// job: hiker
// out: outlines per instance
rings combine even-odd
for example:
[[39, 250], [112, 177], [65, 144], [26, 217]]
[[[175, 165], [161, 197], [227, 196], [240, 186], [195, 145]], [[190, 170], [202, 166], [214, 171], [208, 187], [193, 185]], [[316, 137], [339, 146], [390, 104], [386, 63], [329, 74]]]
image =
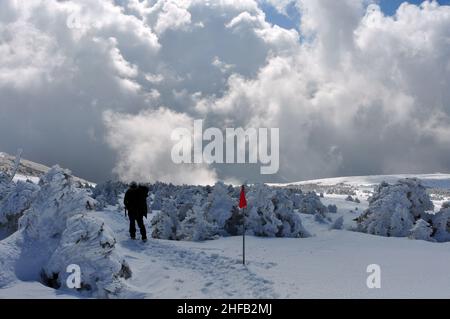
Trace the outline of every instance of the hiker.
[[145, 225], [143, 220], [143, 216], [147, 218], [147, 198], [149, 190], [147, 186], [141, 185], [138, 186], [136, 182], [132, 182], [124, 197], [124, 203], [125, 207], [128, 212], [129, 222], [130, 220], [130, 226], [129, 230], [131, 239], [134, 240], [136, 239], [136, 222], [137, 222], [140, 232], [143, 241], [146, 242], [147, 240]]

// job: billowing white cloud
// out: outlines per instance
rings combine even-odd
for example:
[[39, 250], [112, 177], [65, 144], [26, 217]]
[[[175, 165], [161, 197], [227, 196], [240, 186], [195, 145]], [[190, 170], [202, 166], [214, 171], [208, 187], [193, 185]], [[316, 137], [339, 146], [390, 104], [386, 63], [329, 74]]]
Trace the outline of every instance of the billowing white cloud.
[[171, 153], [174, 143], [171, 139], [172, 132], [178, 128], [191, 128], [194, 120], [185, 114], [176, 113], [168, 109], [160, 108], [154, 111], [144, 111], [136, 115], [105, 112], [104, 117], [105, 123], [108, 129], [107, 140], [113, 149], [117, 151], [118, 157], [118, 164], [115, 169], [118, 175], [126, 181], [156, 181], [171, 182], [181, 184], [213, 184], [218, 178], [213, 170], [203, 165], [184, 164], [180, 165], [174, 164], [171, 160]]
[[[351, 174], [446, 171], [450, 165], [450, 103], [450, 7], [427, 1], [419, 6], [404, 3], [393, 17], [385, 16], [376, 5], [364, 0], [297, 0], [293, 1], [241, 0], [206, 1], [202, 0], [74, 0], [70, 1], [42, 0], [19, 1], [5, 0], [0, 2], [0, 136], [12, 136], [0, 141], [0, 149], [13, 152], [19, 145], [33, 159], [48, 163], [59, 162], [80, 174], [97, 180], [107, 178], [112, 168], [123, 179], [160, 179], [177, 182], [209, 182], [217, 178], [234, 177], [251, 180], [267, 180], [267, 176], [259, 176], [256, 170], [238, 166], [172, 167], [168, 156], [170, 128], [204, 117], [205, 125], [219, 127], [280, 127], [280, 172], [271, 181]], [[281, 12], [294, 1], [301, 14], [300, 32], [285, 29], [271, 23], [260, 6], [263, 1], [269, 1]]]
[[365, 12], [362, 1], [299, 1], [299, 6], [302, 10], [302, 31], [307, 39], [294, 54], [272, 56], [254, 79], [237, 75], [231, 76], [228, 81], [229, 90], [219, 99], [204, 98], [197, 105], [200, 112], [219, 114], [228, 121], [250, 126], [280, 127], [281, 141], [281, 167], [280, 176], [297, 176], [303, 178], [349, 174], [412, 172], [435, 170], [448, 170], [448, 148], [443, 141], [448, 139], [450, 114], [449, 93], [444, 87], [450, 85], [450, 75], [447, 67], [450, 54], [450, 8], [426, 1], [421, 7], [407, 4], [402, 5], [394, 17], [384, 16], [377, 5], [370, 5]]

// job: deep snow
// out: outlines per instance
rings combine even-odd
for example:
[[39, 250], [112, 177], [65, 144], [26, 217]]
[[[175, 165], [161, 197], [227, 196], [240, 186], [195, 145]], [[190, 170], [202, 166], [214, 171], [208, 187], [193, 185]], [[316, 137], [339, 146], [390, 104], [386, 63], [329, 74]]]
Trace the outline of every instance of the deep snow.
[[[133, 272], [132, 277], [125, 281], [127, 288], [119, 297], [126, 298], [364, 298], [450, 298], [450, 277], [447, 272], [450, 261], [450, 243], [435, 243], [405, 238], [387, 238], [351, 231], [355, 225], [354, 218], [358, 217], [367, 206], [368, 186], [387, 179], [390, 183], [403, 176], [377, 176], [321, 180], [300, 183], [311, 184], [320, 183], [332, 186], [343, 182], [356, 188], [356, 195], [362, 203], [346, 201], [346, 195], [326, 194], [321, 199], [325, 205], [334, 204], [338, 207], [338, 214], [330, 214], [333, 221], [343, 215], [344, 219], [344, 230], [329, 230], [330, 224], [317, 222], [312, 215], [301, 214], [302, 225], [314, 236], [307, 238], [266, 238], [247, 236], [247, 266], [241, 264], [242, 236], [228, 237], [201, 242], [175, 241], [151, 239], [146, 243], [128, 240], [127, 221], [122, 212], [111, 206], [100, 212], [91, 212], [114, 232], [117, 242], [115, 249], [117, 254], [125, 258]], [[87, 296], [67, 289], [56, 290], [44, 286], [32, 277], [27, 277], [27, 268], [20, 274], [0, 290], [0, 298], [78, 298]], [[366, 286], [367, 268], [371, 264], [378, 264], [381, 268], [381, 289], [370, 289]], [[420, 175], [428, 186], [447, 189], [450, 185], [450, 175]], [[0, 252], [14, 255], [13, 251], [2, 250], [6, 241], [14, 240], [14, 234], [0, 242]], [[435, 210], [439, 210], [440, 204], [435, 202]], [[149, 229], [152, 215], [146, 222]]]

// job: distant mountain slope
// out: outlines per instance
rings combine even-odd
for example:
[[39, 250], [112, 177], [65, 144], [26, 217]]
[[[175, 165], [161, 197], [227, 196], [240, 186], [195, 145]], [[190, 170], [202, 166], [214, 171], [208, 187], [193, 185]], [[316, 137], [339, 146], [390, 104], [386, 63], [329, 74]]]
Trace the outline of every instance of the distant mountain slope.
[[[22, 180], [29, 179], [37, 182], [41, 176], [47, 172], [50, 168], [48, 166], [27, 160], [22, 158], [16, 175], [14, 180]], [[0, 152], [0, 171], [10, 173], [13, 171], [15, 159], [15, 156], [2, 152]], [[76, 176], [72, 175], [75, 180], [83, 183], [87, 183], [92, 184], [92, 183], [85, 180]]]
[[394, 183], [398, 180], [404, 178], [418, 178], [422, 180], [424, 186], [432, 188], [441, 188], [450, 189], [450, 174], [434, 173], [436, 174], [408, 174], [386, 175], [353, 176], [347, 177], [328, 178], [322, 179], [310, 180], [291, 183], [279, 184], [269, 184], [275, 186], [297, 186], [313, 184], [328, 186], [342, 184], [353, 186], [372, 186], [380, 183], [383, 181], [390, 183]]

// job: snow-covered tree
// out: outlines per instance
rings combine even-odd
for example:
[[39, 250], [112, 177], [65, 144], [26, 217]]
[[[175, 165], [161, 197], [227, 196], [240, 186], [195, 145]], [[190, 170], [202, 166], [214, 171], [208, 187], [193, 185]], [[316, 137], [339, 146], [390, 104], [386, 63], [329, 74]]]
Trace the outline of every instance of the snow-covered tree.
[[329, 229], [332, 230], [338, 230], [342, 229], [344, 224], [344, 220], [343, 216], [341, 216], [337, 218], [330, 227]]
[[76, 265], [80, 267], [81, 273], [81, 286], [79, 290], [91, 293], [96, 297], [105, 298], [117, 297], [121, 293], [125, 286], [123, 279], [130, 278], [132, 274], [131, 270], [126, 261], [115, 251], [116, 240], [111, 229], [105, 225], [102, 221], [92, 216], [85, 214], [80, 214], [70, 217], [67, 221], [67, 226], [62, 234], [59, 244], [43, 268], [41, 275], [43, 280], [46, 284], [55, 288], [65, 288], [67, 278], [71, 274], [67, 272], [67, 265]]
[[123, 194], [126, 190], [128, 186], [124, 183], [119, 181], [105, 181], [107, 182], [100, 183], [95, 186], [92, 196], [96, 200], [98, 204], [98, 208], [103, 208], [108, 205], [117, 205], [122, 193]]
[[35, 198], [40, 188], [39, 186], [31, 182], [18, 181], [17, 183], [11, 183], [9, 190], [2, 200], [0, 202], [0, 227], [5, 228], [8, 234], [15, 232], [18, 228], [18, 221], [24, 212], [24, 211], [28, 209]]
[[0, 200], [5, 197], [8, 191], [9, 184], [9, 176], [4, 172], [0, 171]]
[[276, 194], [269, 186], [262, 184], [256, 184], [249, 190], [247, 198], [248, 204], [246, 222], [246, 227], [249, 232], [257, 236], [272, 237], [276, 236], [282, 223], [276, 216], [274, 211], [275, 207], [272, 200]]
[[224, 229], [227, 234], [232, 236], [241, 235], [242, 235], [243, 231], [243, 223], [244, 217], [242, 213], [237, 206], [238, 205], [233, 205], [230, 218], [227, 220], [224, 226]]
[[206, 204], [202, 204], [202, 200], [201, 195], [197, 195], [193, 198], [195, 203], [192, 208], [188, 211], [185, 218], [181, 223], [180, 228], [178, 233], [178, 237], [187, 240], [197, 241], [201, 241], [209, 239], [213, 239], [218, 233], [218, 229], [217, 224], [213, 223], [209, 221], [206, 215]]
[[358, 219], [358, 229], [363, 232], [383, 236], [404, 237], [408, 236], [416, 220], [420, 218], [427, 211], [433, 209], [433, 205], [425, 188], [418, 179], [401, 179], [395, 185], [390, 185], [384, 182], [377, 186], [372, 197], [369, 200], [369, 207]]
[[314, 192], [308, 192], [306, 193], [297, 193], [293, 195], [294, 209], [298, 209], [299, 213], [308, 214], [320, 215], [324, 220], [328, 211], [327, 207], [320, 202], [320, 197]]
[[161, 210], [153, 218], [151, 222], [153, 228], [152, 237], [155, 238], [173, 240], [177, 240], [177, 234], [180, 224], [178, 213], [178, 209], [176, 203], [174, 199], [167, 198], [163, 200]]
[[431, 241], [436, 241], [431, 237], [433, 230], [429, 223], [422, 219], [418, 219], [415, 224], [411, 229], [410, 231], [409, 238], [413, 239]]
[[300, 215], [294, 211], [293, 204], [288, 195], [288, 191], [286, 190], [279, 189], [275, 191], [275, 196], [273, 200], [274, 206], [274, 211], [277, 218], [281, 221], [281, 225], [276, 235], [279, 237], [303, 237], [301, 238], [309, 237], [310, 235], [303, 226], [301, 222]]
[[86, 191], [75, 187], [69, 172], [60, 168], [59, 166], [54, 166], [49, 172], [42, 177], [39, 183], [40, 189], [30, 206], [19, 220], [19, 227], [24, 230], [26, 234], [35, 240], [45, 240], [51, 238], [59, 238], [66, 227], [66, 220], [72, 216], [85, 212], [88, 207], [95, 207], [95, 201], [88, 195]]
[[345, 199], [346, 201], [350, 201], [353, 202], [354, 200], [354, 198], [350, 195], [348, 195]]
[[336, 205], [332, 204], [331, 204], [327, 206], [328, 213], [335, 214], [337, 213], [337, 209], [338, 210]]
[[[27, 276], [40, 276], [44, 283], [55, 288], [63, 288], [67, 277], [67, 265], [76, 264], [81, 268], [82, 278], [82, 290], [89, 291], [90, 296], [105, 297], [114, 297], [126, 287], [120, 277], [127, 278], [131, 275], [131, 271], [124, 260], [115, 249], [115, 241], [112, 231], [104, 225], [102, 221], [92, 216], [94, 212], [88, 209], [95, 207], [95, 202], [88, 194], [88, 190], [79, 188], [67, 171], [55, 166], [41, 178], [38, 186], [33, 186], [28, 183], [17, 183], [15, 193], [11, 193], [9, 205], [19, 207], [27, 207], [19, 221], [19, 229], [10, 244], [14, 244], [18, 254], [9, 256], [15, 263], [7, 265], [8, 271], [13, 271], [14, 265], [21, 265], [19, 271], [26, 271]], [[26, 193], [30, 196], [22, 200]], [[0, 263], [5, 263], [5, 260], [0, 259]]]
[[209, 222], [216, 223], [222, 235], [226, 235], [225, 226], [230, 217], [231, 219], [233, 206], [237, 203], [234, 201], [229, 194], [229, 190], [223, 182], [218, 182], [214, 185], [213, 189], [209, 195], [209, 198], [207, 208], [207, 215]]
[[446, 242], [450, 241], [450, 202], [445, 202], [439, 212], [431, 217], [431, 223], [433, 230], [432, 236], [436, 241], [441, 242]]
[[150, 196], [153, 200], [152, 199], [151, 209], [155, 211], [158, 211], [162, 209], [164, 199], [173, 197], [175, 197], [171, 195], [175, 195], [176, 191], [175, 192], [176, 187], [175, 186], [171, 184], [167, 184], [160, 182], [156, 182], [156, 183], [152, 185], [152, 195]]

